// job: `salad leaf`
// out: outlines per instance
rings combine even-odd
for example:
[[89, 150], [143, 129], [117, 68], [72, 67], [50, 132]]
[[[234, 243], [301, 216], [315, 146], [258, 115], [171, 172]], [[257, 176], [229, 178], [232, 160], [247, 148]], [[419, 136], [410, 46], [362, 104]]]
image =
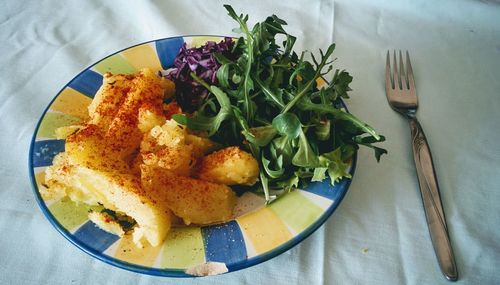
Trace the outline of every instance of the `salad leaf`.
[[265, 126], [257, 127], [248, 129], [252, 136], [249, 136], [245, 135], [245, 138], [251, 143], [255, 145], [260, 147], [268, 145], [271, 141], [276, 136], [277, 132], [275, 128], [271, 125], [267, 125]]
[[[354, 140], [354, 142], [360, 145], [363, 145], [373, 149], [375, 153], [376, 160], [379, 161], [380, 161], [380, 159], [383, 154], [387, 154], [387, 150], [371, 145], [374, 143], [379, 142], [372, 137], [355, 137]], [[381, 141], [385, 140], [385, 136], [381, 136]]]
[[302, 130], [300, 121], [296, 115], [292, 113], [284, 113], [286, 114], [281, 114], [275, 117], [272, 121], [272, 125], [280, 135], [287, 135], [289, 138], [294, 139], [299, 136]]
[[291, 162], [293, 157], [294, 147], [292, 146], [292, 142], [289, 137], [285, 135], [286, 136], [281, 136], [276, 138], [272, 141], [272, 145], [275, 150], [276, 150], [277, 154], [282, 156], [283, 158], [283, 163], [288, 166]]
[[250, 101], [250, 93], [254, 88], [253, 81], [250, 75], [252, 71], [253, 64], [254, 58], [254, 48], [255, 43], [251, 33], [250, 32], [247, 25], [248, 15], [243, 17], [243, 15], [237, 16], [233, 8], [229, 5], [224, 5], [228, 12], [229, 16], [230, 16], [239, 23], [241, 31], [246, 35], [245, 55], [241, 59], [244, 63], [245, 69], [243, 77], [242, 91], [244, 100], [243, 109], [247, 120], [250, 120], [252, 115], [254, 111], [254, 105]]
[[279, 156], [277, 159], [277, 169], [271, 169], [271, 161], [269, 160], [264, 156], [261, 157], [262, 164], [266, 173], [268, 177], [273, 178], [277, 178], [281, 177], [284, 173], [284, 168], [282, 168], [283, 161], [283, 157]]
[[360, 131], [365, 132], [371, 135], [377, 142], [383, 139], [376, 132], [372, 127], [367, 124], [351, 114], [339, 109], [332, 105], [320, 104], [316, 104], [307, 99], [305, 99], [300, 101], [299, 105], [302, 110], [314, 111], [323, 114], [327, 114], [332, 115], [334, 119], [341, 120], [349, 121]]
[[[281, 112], [282, 114], [288, 111], [313, 87], [317, 79], [322, 75], [321, 71], [326, 64], [328, 59], [333, 52], [335, 48], [335, 44], [331, 44], [327, 50], [326, 54], [322, 54], [322, 58], [321, 63], [317, 64], [316, 69], [314, 75], [307, 83], [303, 84], [299, 84], [301, 87], [297, 93], [294, 97], [284, 108]], [[311, 68], [311, 64], [307, 62], [302, 62], [304, 67], [300, 67], [296, 70], [297, 76], [301, 70], [305, 70], [307, 67]], [[290, 77], [292, 81], [295, 78]]]
[[[233, 109], [228, 97], [223, 91], [216, 86], [213, 85], [209, 87], [210, 92], [215, 95], [216, 99], [220, 106], [219, 112], [213, 117], [208, 117], [202, 114], [197, 114], [192, 117], [188, 117], [185, 115], [177, 114], [173, 115], [173, 119], [180, 124], [186, 125], [189, 129], [207, 131], [209, 136], [211, 136], [215, 134], [224, 120], [234, 117]], [[192, 76], [196, 77], [195, 75]]]
[[326, 171], [330, 178], [332, 184], [339, 181], [342, 177], [351, 178], [351, 176], [348, 171], [349, 164], [345, 163], [342, 159], [342, 153], [340, 147], [334, 151], [324, 154], [319, 157], [320, 163], [322, 166], [314, 169], [313, 178], [312, 176], [311, 181], [321, 181], [326, 178]]
[[316, 154], [311, 147], [305, 134], [301, 131], [299, 135], [299, 144], [297, 153], [293, 157], [292, 164], [296, 166], [308, 168], [320, 167], [320, 163], [317, 152]]
[[345, 163], [342, 159], [341, 147], [331, 152], [327, 153], [320, 156], [320, 161], [326, 165], [329, 176], [332, 184], [338, 181], [343, 177], [352, 178], [348, 171], [349, 164]]

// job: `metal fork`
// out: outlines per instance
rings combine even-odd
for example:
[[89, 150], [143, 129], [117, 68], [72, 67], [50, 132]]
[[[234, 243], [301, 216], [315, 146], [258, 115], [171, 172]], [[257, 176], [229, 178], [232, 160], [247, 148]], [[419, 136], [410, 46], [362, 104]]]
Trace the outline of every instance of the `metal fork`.
[[415, 82], [408, 52], [406, 52], [406, 70], [403, 61], [403, 57], [401, 51], [399, 51], [399, 70], [396, 58], [396, 50], [393, 54], [393, 69], [391, 74], [390, 52], [388, 50], [386, 62], [386, 93], [387, 99], [391, 107], [409, 120], [411, 132], [414, 159], [425, 213], [433, 246], [442, 272], [447, 279], [455, 282], [458, 278], [458, 274], [453, 253], [448, 234], [446, 222], [442, 205], [436, 176], [432, 160], [430, 149], [423, 131], [416, 117], [416, 113], [418, 106], [418, 99], [416, 93]]

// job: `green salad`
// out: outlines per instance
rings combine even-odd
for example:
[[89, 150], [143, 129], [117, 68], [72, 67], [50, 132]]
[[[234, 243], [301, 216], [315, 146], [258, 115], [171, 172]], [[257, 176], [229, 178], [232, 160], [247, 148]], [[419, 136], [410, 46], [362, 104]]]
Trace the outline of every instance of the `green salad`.
[[175, 120], [193, 130], [206, 131], [212, 140], [225, 145], [237, 145], [249, 151], [259, 162], [260, 172], [258, 190], [263, 192], [268, 203], [290, 190], [313, 181], [321, 181], [329, 177], [332, 184], [342, 179], [351, 179], [348, 169], [349, 162], [360, 145], [372, 148], [377, 162], [386, 150], [373, 145], [386, 139], [370, 126], [344, 109], [342, 99], [348, 99], [349, 85], [353, 78], [344, 70], [333, 69], [331, 57], [336, 45], [332, 44], [325, 50], [319, 50], [319, 56], [309, 52], [296, 53], [293, 49], [296, 38], [284, 31], [285, 21], [273, 15], [249, 28], [247, 15], [237, 15], [231, 6], [224, 5], [230, 15], [240, 26], [234, 30], [242, 34], [237, 40], [227, 38], [219, 43], [211, 42], [202, 47], [189, 49], [184, 46], [176, 59], [174, 72], [167, 76], [176, 82], [178, 102], [188, 104], [192, 111], [190, 115], [173, 115]]

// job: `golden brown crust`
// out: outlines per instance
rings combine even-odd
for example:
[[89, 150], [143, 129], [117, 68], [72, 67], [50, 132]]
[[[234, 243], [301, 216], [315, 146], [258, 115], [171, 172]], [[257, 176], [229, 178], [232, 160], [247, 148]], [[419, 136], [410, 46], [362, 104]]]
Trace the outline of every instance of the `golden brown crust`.
[[259, 171], [258, 163], [252, 155], [242, 150], [238, 147], [228, 147], [221, 150], [217, 151], [202, 158], [197, 167], [197, 177], [203, 180], [228, 185], [235, 185], [240, 184], [247, 185], [251, 185], [256, 182]]
[[176, 175], [167, 170], [144, 165], [141, 167], [142, 173], [143, 187], [150, 188], [165, 202], [175, 215], [183, 219], [186, 224], [209, 224], [213, 223], [224, 222], [230, 219], [236, 202], [236, 196], [230, 187], [189, 177]]
[[108, 141], [110, 147], [115, 151], [120, 152], [123, 158], [129, 158], [132, 153], [138, 148], [142, 139], [142, 133], [139, 127], [138, 117], [141, 111], [149, 111], [159, 117], [167, 118], [163, 109], [163, 101], [166, 92], [172, 92], [165, 89], [168, 88], [173, 88], [171, 84], [166, 84], [167, 79], [160, 78], [150, 70], [144, 69], [138, 73], [130, 75], [119, 74], [115, 75], [106, 72], [103, 80], [103, 84], [97, 93], [93, 101], [89, 107], [90, 123], [99, 126], [104, 132], [105, 137]]

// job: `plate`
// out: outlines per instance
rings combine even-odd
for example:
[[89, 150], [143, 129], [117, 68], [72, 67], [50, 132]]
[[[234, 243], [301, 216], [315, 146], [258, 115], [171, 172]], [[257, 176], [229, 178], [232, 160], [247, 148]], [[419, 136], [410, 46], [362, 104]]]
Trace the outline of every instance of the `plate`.
[[[181, 36], [161, 39], [143, 43], [121, 50], [103, 59], [84, 70], [62, 88], [45, 110], [38, 123], [31, 143], [29, 155], [29, 170], [35, 196], [42, 211], [54, 227], [70, 242], [88, 254], [109, 264], [132, 271], [152, 275], [176, 277], [193, 277], [185, 272], [186, 269], [207, 262], [224, 262], [230, 273], [268, 260], [294, 247], [320, 227], [332, 214], [341, 202], [349, 187], [351, 179], [344, 179], [332, 186], [327, 178], [321, 182], [311, 183], [303, 189], [293, 191], [265, 207], [263, 197], [250, 193], [246, 193], [238, 198], [234, 219], [226, 223], [212, 226], [173, 228], [162, 245], [155, 247], [136, 248], [127, 234], [121, 238], [100, 229], [87, 219], [88, 206], [72, 202], [67, 199], [52, 201], [43, 199], [39, 192], [44, 186], [44, 170], [52, 164], [53, 157], [58, 153], [64, 151], [64, 140], [55, 139], [55, 129], [81, 122], [87, 113], [87, 107], [101, 85], [104, 72], [133, 73], [142, 68], [147, 67], [156, 70], [164, 70], [170, 68], [181, 46], [186, 43], [188, 47], [201, 45], [210, 40], [219, 42], [223, 37], [213, 36]], [[350, 174], [354, 174], [356, 159], [355, 155], [350, 166]]]

